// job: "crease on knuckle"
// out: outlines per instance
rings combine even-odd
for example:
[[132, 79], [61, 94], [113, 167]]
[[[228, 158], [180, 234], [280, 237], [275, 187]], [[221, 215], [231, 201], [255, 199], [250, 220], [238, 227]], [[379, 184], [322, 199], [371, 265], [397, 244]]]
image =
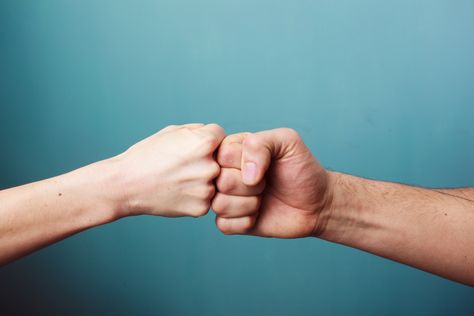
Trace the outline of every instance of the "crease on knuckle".
[[225, 212], [228, 205], [228, 203], [226, 197], [222, 195], [216, 195], [212, 203], [212, 207], [215, 212], [223, 215]]
[[218, 178], [217, 183], [216, 182], [219, 191], [225, 193], [229, 193], [233, 191], [236, 187], [236, 183], [235, 182], [229, 174], [230, 173], [225, 172], [221, 174], [222, 175]]
[[232, 165], [234, 162], [234, 155], [232, 150], [232, 146], [229, 144], [227, 144], [220, 147], [217, 158], [218, 161], [222, 166], [223, 164], [228, 165]]

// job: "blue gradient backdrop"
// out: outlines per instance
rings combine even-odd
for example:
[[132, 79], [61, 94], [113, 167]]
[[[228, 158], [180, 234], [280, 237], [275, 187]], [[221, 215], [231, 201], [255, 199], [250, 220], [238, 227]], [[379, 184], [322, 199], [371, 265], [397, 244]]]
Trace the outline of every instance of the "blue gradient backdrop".
[[[358, 175], [425, 186], [474, 186], [474, 1], [460, 0], [339, 1], [221, 0], [91, 1], [39, 1], [1, 0], [0, 5], [0, 187], [5, 188], [52, 176], [119, 153], [136, 141], [171, 123], [218, 122], [231, 132], [287, 126], [296, 128], [326, 167]], [[130, 218], [84, 232], [0, 269], [0, 314], [83, 315], [474, 315], [474, 289], [358, 251], [315, 239], [281, 240], [221, 235], [214, 227], [214, 215], [199, 219]]]

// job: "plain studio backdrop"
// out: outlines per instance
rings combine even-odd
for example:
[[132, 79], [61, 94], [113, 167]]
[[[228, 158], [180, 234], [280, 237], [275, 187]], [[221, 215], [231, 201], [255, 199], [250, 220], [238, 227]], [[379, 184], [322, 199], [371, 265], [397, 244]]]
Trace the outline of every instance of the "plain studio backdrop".
[[[0, 187], [5, 188], [53, 176], [115, 154], [167, 125], [194, 122], [218, 122], [229, 132], [252, 131], [285, 126], [295, 128], [327, 168], [363, 176], [430, 187], [474, 186], [474, 0], [331, 1], [230, 0], [76, 1], [51, 0], [33, 1], [4, 0], [0, 2]], [[474, 311], [474, 289], [366, 253], [315, 239], [283, 240], [223, 235], [215, 228], [213, 213], [199, 219], [129, 218], [81, 233], [0, 269], [0, 315], [20, 313], [54, 315], [472, 315]]]

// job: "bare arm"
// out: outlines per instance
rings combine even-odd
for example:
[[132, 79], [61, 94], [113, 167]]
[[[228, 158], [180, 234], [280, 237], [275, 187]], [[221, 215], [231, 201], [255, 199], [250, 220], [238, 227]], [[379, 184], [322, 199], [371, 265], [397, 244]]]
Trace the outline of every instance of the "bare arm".
[[432, 190], [385, 182], [369, 180], [338, 173], [330, 173], [333, 180], [334, 195], [331, 207], [321, 212], [321, 221], [326, 221], [323, 232], [319, 237], [334, 242], [357, 248], [422, 269], [429, 272], [473, 286], [474, 282], [474, 202], [468, 199], [473, 189]]
[[109, 189], [114, 183], [114, 173], [107, 162], [102, 162], [53, 178], [6, 190], [0, 191], [0, 265], [4, 264], [66, 237], [91, 227], [107, 223], [120, 217], [120, 200], [116, 199]]
[[440, 189], [432, 189], [435, 191], [440, 193], [449, 195], [461, 198], [474, 202], [474, 188], [470, 188], [468, 187], [466, 188], [460, 188]]
[[255, 133], [242, 133], [228, 136], [221, 145], [217, 158], [222, 170], [216, 182], [218, 192], [213, 202], [213, 208], [217, 215], [216, 224], [221, 231], [227, 234], [247, 234], [259, 236], [284, 238], [317, 237], [373, 253], [460, 282], [474, 286], [474, 188], [436, 190], [413, 187], [400, 184], [369, 180], [344, 174], [326, 171], [318, 162], [295, 131], [283, 128]]
[[183, 126], [169, 126], [156, 134], [136, 144], [119, 156], [93, 164], [57, 177], [6, 190], [0, 191], [0, 266], [45, 246], [88, 228], [110, 222], [125, 216], [146, 214], [171, 217], [184, 216], [201, 216], [207, 213], [215, 190], [213, 180], [220, 173], [220, 168], [213, 158], [213, 153], [224, 137], [224, 131], [217, 125], [190, 124]]

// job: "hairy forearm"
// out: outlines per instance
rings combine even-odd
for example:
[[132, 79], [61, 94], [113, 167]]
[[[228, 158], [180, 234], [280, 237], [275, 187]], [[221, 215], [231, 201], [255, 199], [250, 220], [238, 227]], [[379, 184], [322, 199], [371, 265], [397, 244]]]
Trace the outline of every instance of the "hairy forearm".
[[474, 285], [474, 203], [467, 197], [471, 190], [454, 192], [463, 196], [458, 197], [448, 192], [412, 187], [400, 184], [369, 180], [337, 173], [331, 173], [334, 187], [334, 196], [330, 212], [324, 213], [326, 224], [321, 238], [360, 249], [422, 269], [426, 271], [470, 285]]
[[470, 187], [466, 188], [462, 188], [446, 189], [433, 189], [433, 190], [442, 194], [450, 195], [456, 197], [468, 200], [469, 201], [474, 202], [474, 188]]
[[110, 185], [113, 181], [113, 174], [105, 161], [94, 164], [60, 176], [14, 188], [0, 191], [0, 266], [45, 246], [88, 228], [115, 220], [120, 213], [116, 206], [117, 202], [108, 194]]

